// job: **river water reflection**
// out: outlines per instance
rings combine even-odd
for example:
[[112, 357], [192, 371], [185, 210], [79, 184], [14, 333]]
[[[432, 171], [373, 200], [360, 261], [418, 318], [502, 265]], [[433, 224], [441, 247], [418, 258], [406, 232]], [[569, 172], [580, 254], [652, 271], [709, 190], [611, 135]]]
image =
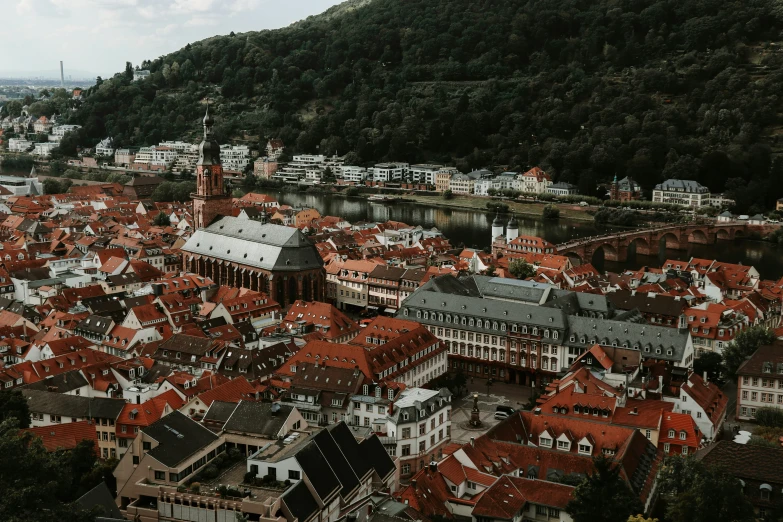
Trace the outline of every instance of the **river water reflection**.
[[[379, 204], [369, 202], [365, 199], [337, 197], [330, 195], [267, 191], [281, 202], [293, 206], [304, 206], [316, 208], [321, 214], [342, 217], [351, 222], [392, 220], [425, 227], [437, 227], [454, 245], [481, 248], [489, 247], [491, 240], [491, 224], [495, 216], [484, 209], [470, 210], [442, 208], [435, 206], [424, 206], [412, 203]], [[751, 264], [759, 270], [764, 279], [777, 279], [783, 275], [783, 250], [772, 244], [759, 241], [744, 240], [728, 242], [720, 242], [714, 245], [689, 245], [688, 251], [662, 250], [659, 256], [643, 256], [631, 251], [625, 263], [606, 262], [599, 250], [592, 262], [600, 270], [618, 271], [628, 268], [638, 268], [644, 266], [660, 267], [667, 258], [687, 259], [691, 256], [737, 263]], [[518, 217], [520, 234], [542, 237], [555, 244], [571, 239], [606, 233], [609, 229], [586, 222], [562, 220], [554, 222], [526, 217]]]

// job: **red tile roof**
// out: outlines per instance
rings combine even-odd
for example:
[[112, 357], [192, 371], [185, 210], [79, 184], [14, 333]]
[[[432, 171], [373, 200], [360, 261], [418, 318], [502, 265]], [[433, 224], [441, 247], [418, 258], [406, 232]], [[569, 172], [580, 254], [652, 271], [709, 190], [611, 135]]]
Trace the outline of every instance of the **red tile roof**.
[[99, 455], [99, 451], [97, 433], [94, 425], [87, 421], [80, 421], [48, 426], [31, 428], [20, 430], [20, 433], [28, 433], [40, 439], [47, 451], [66, 450], [74, 449], [78, 444], [84, 440], [92, 440], [95, 444], [96, 455]]

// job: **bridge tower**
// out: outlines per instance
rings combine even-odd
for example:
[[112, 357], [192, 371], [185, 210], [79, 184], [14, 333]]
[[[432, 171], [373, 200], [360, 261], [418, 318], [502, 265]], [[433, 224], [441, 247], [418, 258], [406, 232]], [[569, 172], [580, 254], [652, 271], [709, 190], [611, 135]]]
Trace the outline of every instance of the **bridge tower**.
[[515, 216], [512, 216], [507, 225], [506, 231], [506, 235], [507, 243], [509, 243], [515, 239], [519, 236], [519, 226]]
[[493, 243], [497, 237], [504, 235], [504, 222], [500, 219], [499, 214], [496, 214], [496, 217], [492, 223], [492, 241]]

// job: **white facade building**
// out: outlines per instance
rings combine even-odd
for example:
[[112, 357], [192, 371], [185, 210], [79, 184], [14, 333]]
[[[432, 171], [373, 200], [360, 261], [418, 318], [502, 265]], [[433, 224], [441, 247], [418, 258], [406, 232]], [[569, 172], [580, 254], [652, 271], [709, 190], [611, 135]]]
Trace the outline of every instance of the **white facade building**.
[[60, 145], [56, 142], [46, 142], [44, 143], [36, 143], [31, 154], [42, 157], [47, 157], [51, 155], [51, 151]]
[[113, 156], [114, 154], [115, 148], [113, 144], [113, 140], [110, 138], [106, 138], [97, 144], [95, 149], [96, 155], [101, 156]]
[[407, 175], [408, 169], [408, 164], [402, 163], [383, 163], [375, 165], [373, 168], [367, 170], [372, 173], [372, 181], [379, 182], [400, 181]]
[[245, 145], [237, 145], [233, 146], [229, 145], [220, 145], [220, 158], [224, 169], [242, 172], [250, 162], [250, 149]]
[[388, 452], [399, 459], [401, 477], [411, 476], [432, 462], [441, 460], [443, 447], [450, 441], [451, 429], [451, 393], [448, 389], [434, 390], [419, 388], [408, 388], [402, 392], [392, 407], [392, 411], [388, 416], [386, 431], [387, 437], [381, 438]]
[[435, 183], [435, 174], [443, 169], [443, 165], [427, 164], [418, 164], [414, 165], [411, 165], [409, 171], [409, 176], [413, 183], [424, 183], [434, 185]]
[[24, 152], [30, 149], [34, 145], [33, 142], [29, 141], [25, 139], [17, 138], [10, 138], [8, 142], [8, 147], [10, 152]]
[[710, 190], [706, 187], [693, 180], [687, 180], [669, 179], [660, 184], [656, 185], [653, 191], [653, 202], [679, 205], [688, 207], [699, 208], [711, 205], [712, 200]]
[[367, 178], [368, 172], [366, 168], [355, 166], [343, 166], [340, 170], [340, 174], [343, 180], [347, 182], [357, 183], [361, 183]]

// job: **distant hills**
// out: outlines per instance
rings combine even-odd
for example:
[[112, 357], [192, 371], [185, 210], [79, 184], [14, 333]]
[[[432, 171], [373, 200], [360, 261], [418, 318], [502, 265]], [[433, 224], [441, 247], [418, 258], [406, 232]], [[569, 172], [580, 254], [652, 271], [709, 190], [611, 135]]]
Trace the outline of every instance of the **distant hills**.
[[[59, 63], [52, 69], [34, 70], [6, 70], [0, 69], [0, 79], [34, 79], [38, 78], [45, 79], [54, 79], [59, 80], [60, 76]], [[95, 81], [96, 75], [88, 71], [77, 69], [70, 69], [66, 68], [64, 72], [66, 80], [70, 76], [73, 80], [82, 79]]]
[[586, 194], [595, 193], [597, 183], [630, 174], [647, 190], [668, 177], [696, 179], [716, 191], [727, 191], [738, 200], [738, 210], [769, 208], [783, 193], [783, 166], [780, 162], [782, 54], [777, 43], [783, 29], [783, 11], [771, 0], [355, 0], [283, 29], [212, 37], [141, 65], [152, 72], [150, 79], [135, 83], [124, 72], [92, 88], [73, 120], [85, 126], [79, 140], [93, 144], [109, 134], [121, 145], [156, 143], [162, 139], [196, 138], [205, 97], [214, 101], [219, 139], [242, 141], [258, 147], [269, 137], [282, 137], [290, 152], [350, 153], [351, 162], [366, 164], [385, 160], [445, 162], [465, 170], [486, 166], [520, 169], [539, 164], [561, 181], [575, 183]]

